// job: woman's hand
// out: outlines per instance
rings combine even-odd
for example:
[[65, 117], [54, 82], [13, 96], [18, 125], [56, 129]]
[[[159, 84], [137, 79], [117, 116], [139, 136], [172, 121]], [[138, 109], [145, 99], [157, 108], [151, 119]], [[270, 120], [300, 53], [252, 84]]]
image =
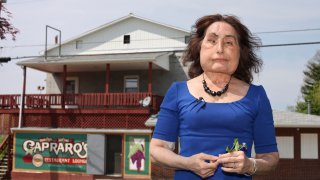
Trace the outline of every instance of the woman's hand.
[[200, 154], [196, 154], [188, 158], [187, 163], [188, 161], [187, 168], [203, 178], [205, 178], [214, 175], [218, 165], [218, 161], [217, 163], [218, 158], [217, 156], [209, 155], [210, 154], [198, 153]]
[[219, 156], [218, 163], [221, 164], [222, 164], [222, 170], [226, 172], [242, 174], [249, 172], [251, 172], [254, 167], [253, 166], [253, 162], [247, 157], [243, 151], [235, 151], [233, 152], [224, 154], [220, 154]]

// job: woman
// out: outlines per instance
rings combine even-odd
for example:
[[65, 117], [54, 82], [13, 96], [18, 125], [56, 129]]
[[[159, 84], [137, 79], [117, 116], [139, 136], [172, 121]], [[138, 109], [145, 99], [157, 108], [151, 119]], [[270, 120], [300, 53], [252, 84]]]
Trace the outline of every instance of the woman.
[[[254, 48], [258, 47], [259, 41], [253, 37], [248, 29], [234, 16], [223, 16], [218, 14], [201, 17], [196, 23], [196, 30], [192, 35], [184, 56], [184, 63], [190, 63], [189, 75], [191, 79], [186, 82], [177, 82], [170, 87], [161, 106], [156, 127], [150, 145], [150, 151], [152, 160], [157, 163], [176, 168], [175, 179], [200, 179], [204, 178], [213, 179], [251, 179], [252, 174], [266, 174], [276, 167], [279, 157], [277, 150], [271, 107], [263, 87], [251, 84], [254, 72], [258, 73], [262, 63], [254, 52]], [[240, 150], [237, 144], [234, 152], [226, 152], [226, 147], [231, 147], [237, 139], [241, 144], [245, 142], [245, 147]], [[180, 154], [173, 153], [174, 145], [179, 136]], [[256, 154], [256, 158], [250, 158], [253, 140]]]

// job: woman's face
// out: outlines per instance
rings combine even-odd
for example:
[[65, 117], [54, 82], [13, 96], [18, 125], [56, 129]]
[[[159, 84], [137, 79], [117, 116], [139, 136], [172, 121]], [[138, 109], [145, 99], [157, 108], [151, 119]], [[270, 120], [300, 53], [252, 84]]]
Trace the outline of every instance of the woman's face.
[[203, 71], [207, 72], [228, 74], [232, 75], [236, 70], [239, 63], [240, 53], [240, 48], [238, 42], [237, 34], [235, 30], [232, 26], [227, 23], [223, 22], [214, 22], [207, 28], [205, 36], [201, 43], [200, 58], [200, 63], [202, 67]]

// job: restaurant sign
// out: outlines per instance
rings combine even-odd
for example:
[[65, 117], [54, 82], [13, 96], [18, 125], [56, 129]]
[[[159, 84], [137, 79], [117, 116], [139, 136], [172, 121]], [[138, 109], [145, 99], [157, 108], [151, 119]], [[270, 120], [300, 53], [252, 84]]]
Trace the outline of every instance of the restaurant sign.
[[15, 135], [15, 143], [14, 168], [17, 170], [53, 171], [76, 172], [86, 172], [87, 152], [87, 134], [57, 134], [35, 133], [36, 132], [28, 133], [18, 133], [18, 131]]

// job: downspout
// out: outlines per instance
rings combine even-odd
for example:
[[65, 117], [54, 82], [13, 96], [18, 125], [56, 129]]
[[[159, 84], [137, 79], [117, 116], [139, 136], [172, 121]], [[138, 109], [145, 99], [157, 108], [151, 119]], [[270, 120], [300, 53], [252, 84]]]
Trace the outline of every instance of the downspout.
[[110, 93], [109, 92], [109, 86], [110, 72], [110, 64], [106, 64], [106, 75], [105, 73], [106, 78], [105, 91], [106, 94]]
[[105, 93], [104, 104], [105, 106], [109, 105], [109, 89], [110, 73], [110, 64], [106, 64], [106, 72], [105, 76], [106, 80], [105, 87]]
[[153, 97], [154, 97], [152, 93], [152, 62], [149, 62], [148, 71], [149, 69], [148, 76], [148, 92], [150, 95], [151, 99], [152, 103], [151, 101], [151, 107], [149, 104], [149, 113], [152, 114], [153, 114], [153, 113], [155, 109], [156, 104], [153, 102], [156, 102]]
[[19, 121], [18, 128], [21, 128], [22, 126], [23, 115], [24, 109], [25, 94], [26, 86], [26, 66], [23, 66], [23, 86], [20, 98], [21, 101], [20, 102], [19, 117]]

